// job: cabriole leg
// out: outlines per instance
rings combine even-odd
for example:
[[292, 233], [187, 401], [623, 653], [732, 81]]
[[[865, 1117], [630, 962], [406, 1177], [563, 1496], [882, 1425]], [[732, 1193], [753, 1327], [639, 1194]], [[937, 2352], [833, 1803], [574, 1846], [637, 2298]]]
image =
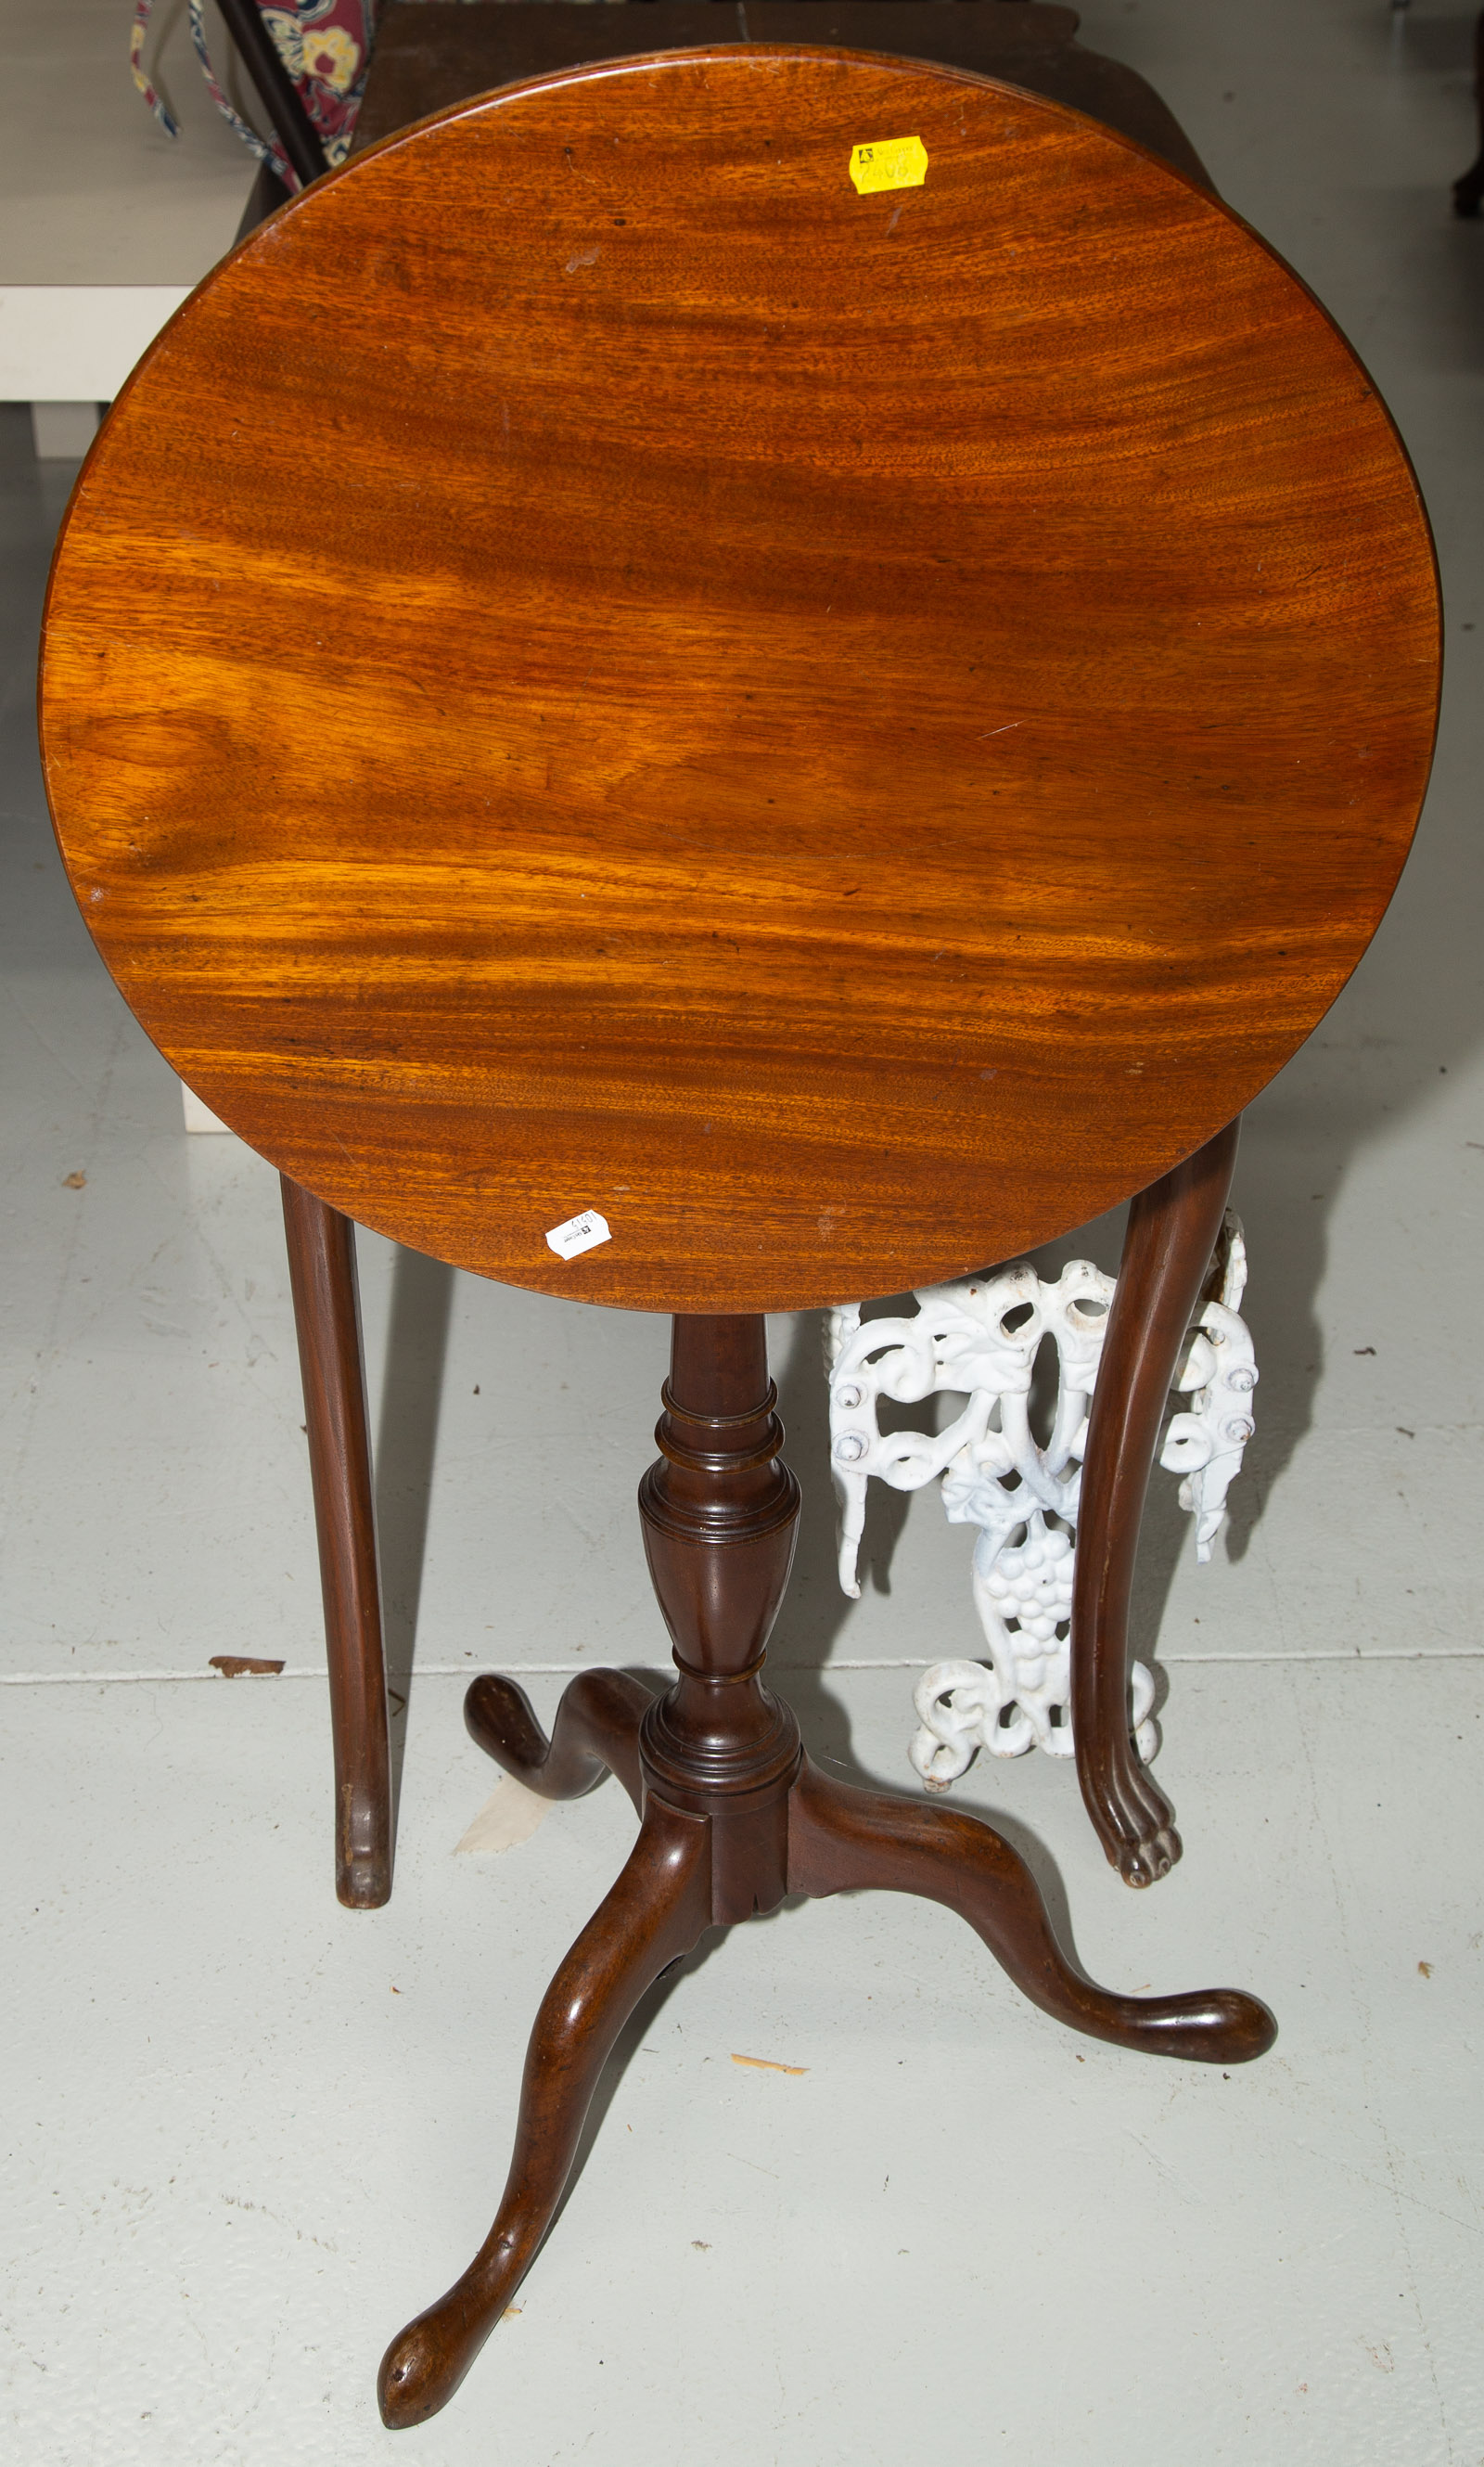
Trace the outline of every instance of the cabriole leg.
[[1276, 2027], [1266, 2005], [1236, 1990], [1212, 1990], [1162, 1997], [1118, 1994], [1097, 1986], [1072, 1966], [1055, 1939], [1036, 1884], [1023, 1861], [990, 1826], [959, 1810], [870, 1793], [828, 1779], [806, 1762], [792, 1792], [789, 1810], [789, 1889], [816, 1898], [861, 1887], [902, 1891], [941, 1902], [967, 1919], [1023, 1994], [1054, 2019], [1077, 2030], [1130, 2049], [1225, 2065], [1249, 2061], [1272, 2044]]
[[1135, 1753], [1130, 1709], [1129, 1609], [1139, 1530], [1159, 1429], [1174, 1372], [1221, 1230], [1235, 1161], [1239, 1125], [1235, 1122], [1134, 1200], [1091, 1411], [1079, 1508], [1070, 1639], [1072, 1725], [1078, 1774], [1089, 1815], [1111, 1862], [1130, 1886], [1146, 1886], [1166, 1874], [1181, 1853], [1170, 1804]]
[[398, 2336], [384, 2358], [377, 2385], [383, 2421], [397, 2430], [435, 2414], [453, 2394], [528, 2269], [559, 2204], [600, 2070], [625, 2020], [644, 1991], [670, 1962], [692, 1947], [710, 1921], [709, 1822], [650, 1800], [634, 1851], [618, 1880], [560, 1967], [540, 2008], [528, 2048], [512, 2161], [504, 2196], [491, 2231], [473, 2263], [449, 2292]]
[[641, 1682], [616, 1671], [596, 1670], [579, 1675], [563, 1692], [549, 1743], [523, 1691], [506, 1678], [485, 1673], [474, 1680], [465, 1696], [464, 1720], [471, 1737], [512, 1777], [544, 1798], [561, 1800], [585, 1794], [611, 1769], [641, 1812], [639, 1733], [641, 1720], [654, 1702], [652, 1690]]

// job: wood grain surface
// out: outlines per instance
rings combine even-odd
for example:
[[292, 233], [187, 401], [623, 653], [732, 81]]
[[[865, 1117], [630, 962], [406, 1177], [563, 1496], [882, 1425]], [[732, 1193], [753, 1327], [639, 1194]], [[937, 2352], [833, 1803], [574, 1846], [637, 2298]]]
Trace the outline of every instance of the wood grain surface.
[[[193, 294], [118, 401], [81, 475], [53, 571], [42, 676], [46, 778], [74, 889], [105, 960], [146, 1028], [204, 1100], [291, 1177], [359, 1221], [487, 1276], [596, 1301], [684, 1311], [802, 1306], [958, 1274], [1056, 1234], [1145, 1185], [1231, 1120], [1312, 1030], [1366, 947], [1404, 862], [1430, 760], [1440, 653], [1431, 548], [1409, 467], [1367, 375], [1304, 287], [1236, 217], [1168, 167], [1072, 112], [972, 76], [854, 55], [748, 45], [597, 68], [506, 91], [386, 143], [282, 211]], [[922, 188], [858, 196], [846, 168], [856, 143], [912, 134], [928, 151]], [[564, 1263], [545, 1232], [586, 1207], [608, 1217], [612, 1240]]]

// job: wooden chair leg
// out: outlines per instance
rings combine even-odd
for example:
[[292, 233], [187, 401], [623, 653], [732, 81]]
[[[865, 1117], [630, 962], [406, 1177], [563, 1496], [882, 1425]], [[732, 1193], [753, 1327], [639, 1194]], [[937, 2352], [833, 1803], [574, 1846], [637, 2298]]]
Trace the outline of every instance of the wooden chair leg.
[[459, 2386], [530, 2265], [558, 2207], [603, 2062], [642, 1993], [670, 1962], [690, 1949], [711, 1922], [709, 1820], [652, 1799], [633, 1851], [617, 1883], [556, 1973], [538, 2014], [528, 2048], [512, 2161], [503, 2200], [486, 2242], [459, 2282], [394, 2339], [379, 2369], [378, 2392], [383, 2421], [395, 2430], [419, 2422], [438, 2411]]
[[1172, 1376], [1220, 1234], [1235, 1160], [1240, 1123], [1236, 1122], [1134, 1199], [1091, 1413], [1078, 1521], [1071, 1631], [1071, 1708], [1077, 1769], [1089, 1815], [1112, 1864], [1129, 1886], [1144, 1887], [1166, 1874], [1181, 1853], [1170, 1804], [1136, 1754], [1130, 1711], [1129, 1613], [1135, 1555], [1147, 1487]]
[[351, 1222], [287, 1178], [281, 1177], [317, 1528], [327, 1652], [336, 1794], [336, 1891], [344, 1906], [362, 1909], [382, 1906], [392, 1891], [393, 1836], [390, 1753], [371, 1460], [360, 1334], [354, 1232]]

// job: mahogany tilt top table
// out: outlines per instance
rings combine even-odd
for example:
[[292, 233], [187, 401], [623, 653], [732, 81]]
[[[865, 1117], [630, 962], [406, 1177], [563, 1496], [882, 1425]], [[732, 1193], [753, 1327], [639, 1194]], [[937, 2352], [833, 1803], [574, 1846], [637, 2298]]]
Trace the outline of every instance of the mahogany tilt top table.
[[[373, 149], [264, 224], [181, 310], [117, 403], [80, 479], [52, 577], [43, 675], [48, 787], [77, 898], [126, 999], [192, 1088], [281, 1170], [345, 1214], [480, 1274], [582, 1301], [675, 1314], [659, 1458], [640, 1494], [645, 1545], [678, 1669], [664, 1696], [612, 1672], [573, 1684], [549, 1744], [507, 1681], [475, 1681], [470, 1727], [508, 1771], [558, 1797], [616, 1771], [641, 1813], [634, 1855], [556, 1977], [534, 2026], [510, 2179], [489, 2240], [458, 2284], [393, 2343], [380, 2384], [389, 2424], [431, 2415], [455, 2388], [551, 2224], [601, 2061], [645, 1985], [703, 1931], [804, 1894], [878, 1885], [956, 1907], [1045, 2010], [1118, 2045], [1230, 2065], [1270, 2044], [1272, 2017], [1235, 1990], [1138, 1997], [1093, 1986], [1058, 1947], [1028, 1870], [991, 1828], [945, 1807], [847, 1789], [813, 1769], [760, 1671], [798, 1513], [767, 1377], [761, 1315], [958, 1276], [1065, 1232], [1134, 1192], [1140, 1245], [1099, 1379], [1101, 1535], [1137, 1523], [1146, 1366], [1181, 1333], [1219, 1223], [1240, 1111], [1320, 1018], [1374, 932], [1406, 852], [1431, 758], [1439, 622], [1428, 534], [1405, 457], [1363, 368], [1306, 289], [1241, 221], [1172, 167], [1073, 111], [973, 75], [830, 50], [734, 45], [602, 65], [496, 93]], [[1147, 1861], [1168, 1816], [1112, 1719], [1102, 1774], [1110, 1838]]]

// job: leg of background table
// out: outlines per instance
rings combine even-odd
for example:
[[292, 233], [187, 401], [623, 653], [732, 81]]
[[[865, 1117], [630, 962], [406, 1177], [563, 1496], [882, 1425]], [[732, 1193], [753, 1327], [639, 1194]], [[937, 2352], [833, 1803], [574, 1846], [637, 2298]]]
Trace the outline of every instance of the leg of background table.
[[1122, 1994], [1099, 1987], [1071, 1964], [1055, 1939], [1036, 1884], [1022, 1860], [994, 1829], [962, 1811], [868, 1792], [829, 1779], [806, 1762], [790, 1795], [788, 1889], [818, 1898], [842, 1890], [871, 1888], [917, 1894], [953, 1908], [977, 1931], [1019, 1988], [1052, 2018], [1085, 2033], [1133, 2050], [1225, 2065], [1251, 2060], [1272, 2044], [1276, 2027], [1266, 2005], [1237, 1990], [1209, 1990], [1166, 1997]]
[[1236, 1154], [1239, 1125], [1235, 1122], [1134, 1200], [1091, 1414], [1078, 1517], [1071, 1631], [1071, 1709], [1077, 1769], [1090, 1817], [1110, 1860], [1130, 1886], [1144, 1886], [1166, 1874], [1181, 1852], [1169, 1803], [1136, 1755], [1130, 1714], [1129, 1612], [1135, 1562], [1148, 1482], [1172, 1377], [1221, 1229]]
[[528, 2047], [512, 2161], [499, 2214], [480, 2253], [453, 2288], [397, 2336], [383, 2360], [377, 2387], [383, 2419], [393, 2430], [422, 2422], [451, 2398], [528, 2269], [560, 2202], [598, 2075], [619, 2031], [644, 1991], [671, 1961], [691, 1948], [710, 1922], [709, 1820], [650, 1800], [634, 1851], [614, 1888], [559, 1968], [540, 2009]]
[[1478, 215], [1484, 196], [1484, 11], [1475, 23], [1473, 51], [1475, 94], [1481, 150], [1471, 168], [1453, 183], [1452, 193], [1455, 213], [1463, 216], [1473, 217]]
[[393, 1843], [390, 1757], [371, 1476], [360, 1334], [353, 1224], [284, 1176], [281, 1178], [315, 1506], [326, 1638], [336, 1790], [336, 1890], [347, 1907], [369, 1908], [384, 1905], [391, 1891]]

